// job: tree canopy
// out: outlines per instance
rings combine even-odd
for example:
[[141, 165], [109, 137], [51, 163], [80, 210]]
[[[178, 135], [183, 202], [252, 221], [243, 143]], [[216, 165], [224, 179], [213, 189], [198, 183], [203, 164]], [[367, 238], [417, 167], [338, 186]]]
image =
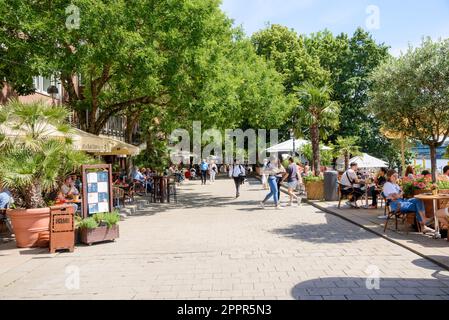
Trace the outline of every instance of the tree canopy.
[[431, 154], [433, 179], [436, 179], [436, 148], [441, 147], [449, 135], [449, 40], [434, 42], [430, 39], [426, 39], [418, 49], [410, 48], [406, 54], [398, 58], [391, 58], [376, 69], [372, 76], [374, 86], [370, 93], [370, 104], [373, 114], [384, 123], [387, 127], [403, 133], [405, 137], [417, 140], [430, 147]]

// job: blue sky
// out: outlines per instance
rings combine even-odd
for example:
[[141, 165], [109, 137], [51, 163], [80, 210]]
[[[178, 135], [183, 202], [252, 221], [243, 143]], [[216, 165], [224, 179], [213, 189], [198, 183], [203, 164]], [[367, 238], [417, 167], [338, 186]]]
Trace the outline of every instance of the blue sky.
[[[236, 25], [242, 25], [248, 36], [262, 28], [268, 23], [281, 24], [294, 29], [300, 33], [309, 33], [318, 31], [326, 28], [335, 33], [345, 32], [351, 34], [359, 26], [369, 30], [378, 42], [383, 42], [390, 46], [392, 54], [399, 55], [402, 50], [406, 50], [409, 43], [415, 46], [419, 45], [423, 36], [429, 36], [435, 39], [441, 38], [449, 38], [449, 0], [223, 0], [222, 9], [234, 20]], [[375, 12], [378, 7], [378, 16]]]

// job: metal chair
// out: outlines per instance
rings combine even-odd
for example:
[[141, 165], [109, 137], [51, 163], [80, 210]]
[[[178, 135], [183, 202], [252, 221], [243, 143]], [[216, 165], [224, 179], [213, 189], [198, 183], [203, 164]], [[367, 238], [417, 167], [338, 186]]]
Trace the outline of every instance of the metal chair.
[[169, 178], [167, 186], [167, 199], [170, 204], [170, 199], [172, 195], [176, 204], [177, 202], [178, 204], [177, 195], [177, 187], [176, 185], [177, 183], [175, 178]]
[[[415, 221], [417, 221], [415, 212], [401, 212], [401, 209], [399, 205], [396, 211], [392, 211], [391, 208], [391, 200], [386, 200], [385, 206], [385, 210], [387, 218], [386, 223], [385, 221], [384, 233], [386, 233], [390, 220], [394, 219], [395, 221], [395, 231], [397, 232], [399, 231], [398, 224], [399, 220], [401, 220], [405, 227], [407, 235], [408, 233], [409, 235], [409, 229], [408, 216], [413, 215], [415, 219]], [[417, 231], [421, 232], [419, 223], [417, 223], [418, 228], [419, 230]]]
[[[6, 213], [6, 209], [0, 209], [0, 223], [4, 225], [9, 233], [12, 234], [14, 233], [13, 230], [12, 226], [8, 218]], [[0, 232], [1, 234], [1, 230]]]

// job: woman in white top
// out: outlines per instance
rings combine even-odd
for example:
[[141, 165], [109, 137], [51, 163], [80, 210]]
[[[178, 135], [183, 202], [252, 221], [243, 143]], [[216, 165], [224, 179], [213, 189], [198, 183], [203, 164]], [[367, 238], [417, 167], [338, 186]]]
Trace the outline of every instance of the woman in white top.
[[426, 234], [436, 231], [426, 226], [427, 219], [426, 216], [425, 207], [422, 201], [414, 198], [412, 199], [403, 199], [403, 192], [401, 188], [397, 183], [399, 176], [397, 172], [393, 170], [389, 171], [387, 176], [388, 182], [384, 186], [383, 191], [384, 195], [390, 202], [390, 207], [392, 211], [400, 210], [400, 212], [407, 213], [414, 212], [419, 223], [421, 224], [423, 233]]
[[215, 162], [213, 161], [210, 162], [209, 168], [210, 182], [213, 183], [215, 182], [216, 175], [218, 172], [218, 168]]
[[240, 198], [240, 187], [244, 182], [246, 174], [246, 172], [244, 166], [240, 164], [240, 162], [236, 160], [234, 160], [234, 164], [229, 167], [229, 177], [233, 179], [235, 184], [236, 192], [236, 198]]

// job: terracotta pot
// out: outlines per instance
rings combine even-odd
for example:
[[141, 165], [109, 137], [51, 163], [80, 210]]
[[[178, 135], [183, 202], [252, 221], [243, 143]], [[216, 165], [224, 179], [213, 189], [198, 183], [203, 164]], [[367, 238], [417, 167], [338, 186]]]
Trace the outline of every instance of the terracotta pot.
[[48, 247], [49, 241], [50, 208], [41, 208], [39, 209], [23, 209], [9, 210], [7, 213], [11, 220], [16, 240], [16, 244], [18, 248]]

